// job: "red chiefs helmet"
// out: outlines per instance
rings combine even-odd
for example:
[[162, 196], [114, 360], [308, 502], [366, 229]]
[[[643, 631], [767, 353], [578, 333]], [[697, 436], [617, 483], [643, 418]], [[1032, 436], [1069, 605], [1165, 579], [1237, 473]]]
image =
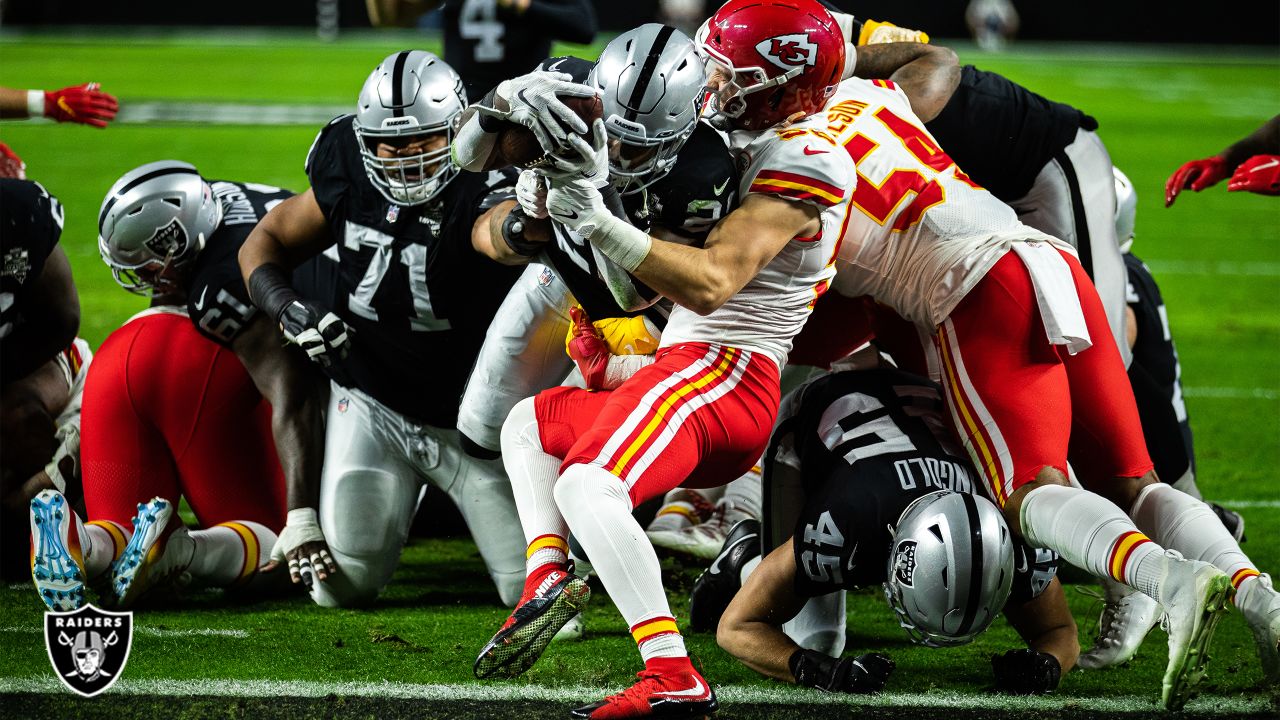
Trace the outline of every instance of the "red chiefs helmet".
[[730, 81], [717, 92], [718, 113], [729, 118], [732, 125], [740, 129], [759, 131], [777, 124], [797, 113], [807, 116], [821, 110], [835, 91], [844, 68], [845, 42], [837, 23], [828, 10], [815, 0], [729, 0], [710, 18], [697, 39], [699, 50], [709, 61], [713, 77], [717, 71]]

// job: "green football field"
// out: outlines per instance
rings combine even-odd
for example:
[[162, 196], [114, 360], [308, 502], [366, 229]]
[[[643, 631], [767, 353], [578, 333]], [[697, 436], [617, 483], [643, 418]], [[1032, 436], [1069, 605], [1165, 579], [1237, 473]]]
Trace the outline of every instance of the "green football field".
[[[584, 640], [557, 645], [520, 681], [482, 684], [471, 676], [471, 662], [505, 615], [469, 540], [414, 539], [391, 586], [371, 610], [319, 610], [301, 595], [256, 602], [212, 592], [193, 592], [179, 602], [141, 610], [125, 676], [106, 695], [87, 701], [72, 697], [53, 675], [41, 634], [43, 606], [27, 584], [0, 588], [0, 706], [4, 717], [563, 717], [565, 708], [624, 687], [641, 667], [625, 625], [601, 590], [592, 601]], [[1161, 48], [1019, 46], [1006, 55], [984, 55], [962, 47], [961, 58], [1093, 113], [1115, 161], [1132, 179], [1140, 193], [1135, 253], [1147, 260], [1162, 286], [1180, 355], [1204, 494], [1245, 514], [1249, 539], [1244, 548], [1263, 570], [1280, 570], [1280, 314], [1280, 199], [1225, 193], [1225, 185], [1163, 208], [1163, 180], [1184, 161], [1210, 155], [1253, 130], [1280, 108], [1280, 63], [1275, 52], [1242, 54]], [[97, 255], [95, 220], [103, 195], [118, 175], [143, 162], [169, 158], [191, 161], [207, 176], [304, 189], [303, 159], [326, 114], [352, 108], [362, 80], [385, 54], [414, 44], [432, 49], [434, 42], [403, 34], [368, 34], [326, 45], [301, 34], [204, 32], [169, 36], [0, 36], [0, 82], [10, 86], [54, 88], [95, 79], [122, 102], [121, 121], [105, 130], [45, 123], [0, 123], [0, 138], [26, 159], [29, 174], [61, 199], [67, 209], [63, 246], [72, 259], [83, 310], [82, 333], [94, 346], [145, 303], [118, 288]], [[762, 679], [718, 649], [710, 636], [690, 635], [689, 646], [722, 698], [722, 717], [1086, 717], [1157, 713], [1166, 642], [1158, 629], [1127, 668], [1067, 675], [1054, 696], [1019, 701], [990, 694], [990, 656], [1019, 644], [1001, 622], [970, 646], [935, 651], [909, 646], [877, 590], [851, 597], [849, 649], [887, 651], [898, 664], [886, 694], [871, 698], [820, 695]], [[1202, 697], [1187, 706], [1191, 714], [1276, 716], [1280, 700], [1256, 687], [1261, 675], [1247, 626], [1234, 613], [1221, 624]], [[1067, 587], [1086, 648], [1101, 604], [1089, 595], [1097, 586]], [[696, 567], [666, 559], [673, 610], [683, 616]]]

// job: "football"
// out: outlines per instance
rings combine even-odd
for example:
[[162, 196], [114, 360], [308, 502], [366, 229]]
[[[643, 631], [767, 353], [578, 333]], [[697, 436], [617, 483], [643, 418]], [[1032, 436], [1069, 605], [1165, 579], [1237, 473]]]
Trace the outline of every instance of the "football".
[[[501, 168], [514, 165], [523, 168], [534, 166], [546, 154], [532, 131], [526, 127], [515, 122], [505, 121], [499, 133], [496, 145], [496, 151], [489, 164], [489, 169]], [[561, 97], [561, 101], [582, 119], [588, 125], [588, 133], [583, 134], [584, 139], [590, 137], [589, 128], [594, 121], [602, 116], [602, 102], [598, 96], [593, 95], [589, 97]]]

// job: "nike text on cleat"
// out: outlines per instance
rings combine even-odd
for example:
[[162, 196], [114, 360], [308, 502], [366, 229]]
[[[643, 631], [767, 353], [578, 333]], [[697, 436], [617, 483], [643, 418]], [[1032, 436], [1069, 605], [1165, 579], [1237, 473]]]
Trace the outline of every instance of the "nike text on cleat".
[[527, 671], [541, 655], [558, 631], [580, 613], [590, 596], [590, 590], [585, 581], [564, 570], [553, 570], [543, 581], [533, 595], [518, 605], [502, 629], [484, 646], [473, 667], [474, 676], [483, 679], [496, 676], [515, 677]]
[[761, 554], [760, 537], [760, 523], [756, 520], [742, 520], [731, 529], [720, 552], [709, 568], [699, 576], [690, 595], [690, 629], [696, 632], [714, 632], [722, 615], [741, 586], [741, 571], [744, 565]]
[[1180, 710], [1194, 695], [1194, 689], [1203, 677], [1208, 659], [1208, 651], [1217, 622], [1229, 610], [1234, 590], [1227, 575], [1208, 563], [1184, 560], [1170, 551], [1171, 558], [1161, 590], [1165, 612], [1162, 623], [1169, 636], [1169, 660], [1163, 682], [1162, 699], [1167, 710]]
[[179, 520], [170, 528], [174, 515], [174, 507], [168, 500], [157, 497], [146, 503], [139, 504], [137, 513], [133, 519], [133, 533], [121, 555], [113, 564], [111, 570], [111, 590], [117, 607], [128, 608], [153, 589], [171, 584], [188, 567], [195, 544]]
[[32, 580], [41, 599], [52, 612], [67, 612], [75, 610], [85, 605], [85, 587], [86, 575], [75, 517], [64, 496], [56, 490], [43, 490], [30, 502], [31, 564]]
[[1163, 611], [1157, 601], [1143, 593], [1110, 579], [1105, 579], [1103, 583], [1105, 590], [1105, 604], [1099, 623], [1098, 635], [1092, 648], [1080, 655], [1078, 665], [1084, 669], [1099, 669], [1125, 663], [1134, 656], [1148, 633], [1158, 622]]
[[639, 681], [621, 693], [609, 696], [600, 701], [571, 710], [571, 718], [597, 720], [614, 720], [626, 718], [699, 718], [706, 717], [718, 710], [718, 702], [713, 691], [702, 677], [691, 668], [688, 672], [666, 673], [646, 670], [638, 674]]

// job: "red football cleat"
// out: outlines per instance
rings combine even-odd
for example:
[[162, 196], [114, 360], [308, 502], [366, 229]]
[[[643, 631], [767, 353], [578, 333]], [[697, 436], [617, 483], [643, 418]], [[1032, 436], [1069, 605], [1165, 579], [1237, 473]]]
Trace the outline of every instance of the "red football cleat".
[[712, 689], [697, 671], [686, 662], [686, 669], [676, 671], [646, 670], [638, 674], [639, 681], [627, 690], [589, 705], [573, 709], [570, 714], [573, 718], [596, 720], [610, 720], [626, 718], [696, 718], [708, 716], [718, 710], [718, 702]]
[[473, 667], [474, 676], [482, 679], [495, 676], [514, 677], [528, 670], [540, 656], [557, 632], [584, 608], [591, 592], [585, 581], [575, 575], [567, 567], [556, 567], [543, 575], [532, 588], [526, 586], [526, 593], [504, 625], [483, 648]]

